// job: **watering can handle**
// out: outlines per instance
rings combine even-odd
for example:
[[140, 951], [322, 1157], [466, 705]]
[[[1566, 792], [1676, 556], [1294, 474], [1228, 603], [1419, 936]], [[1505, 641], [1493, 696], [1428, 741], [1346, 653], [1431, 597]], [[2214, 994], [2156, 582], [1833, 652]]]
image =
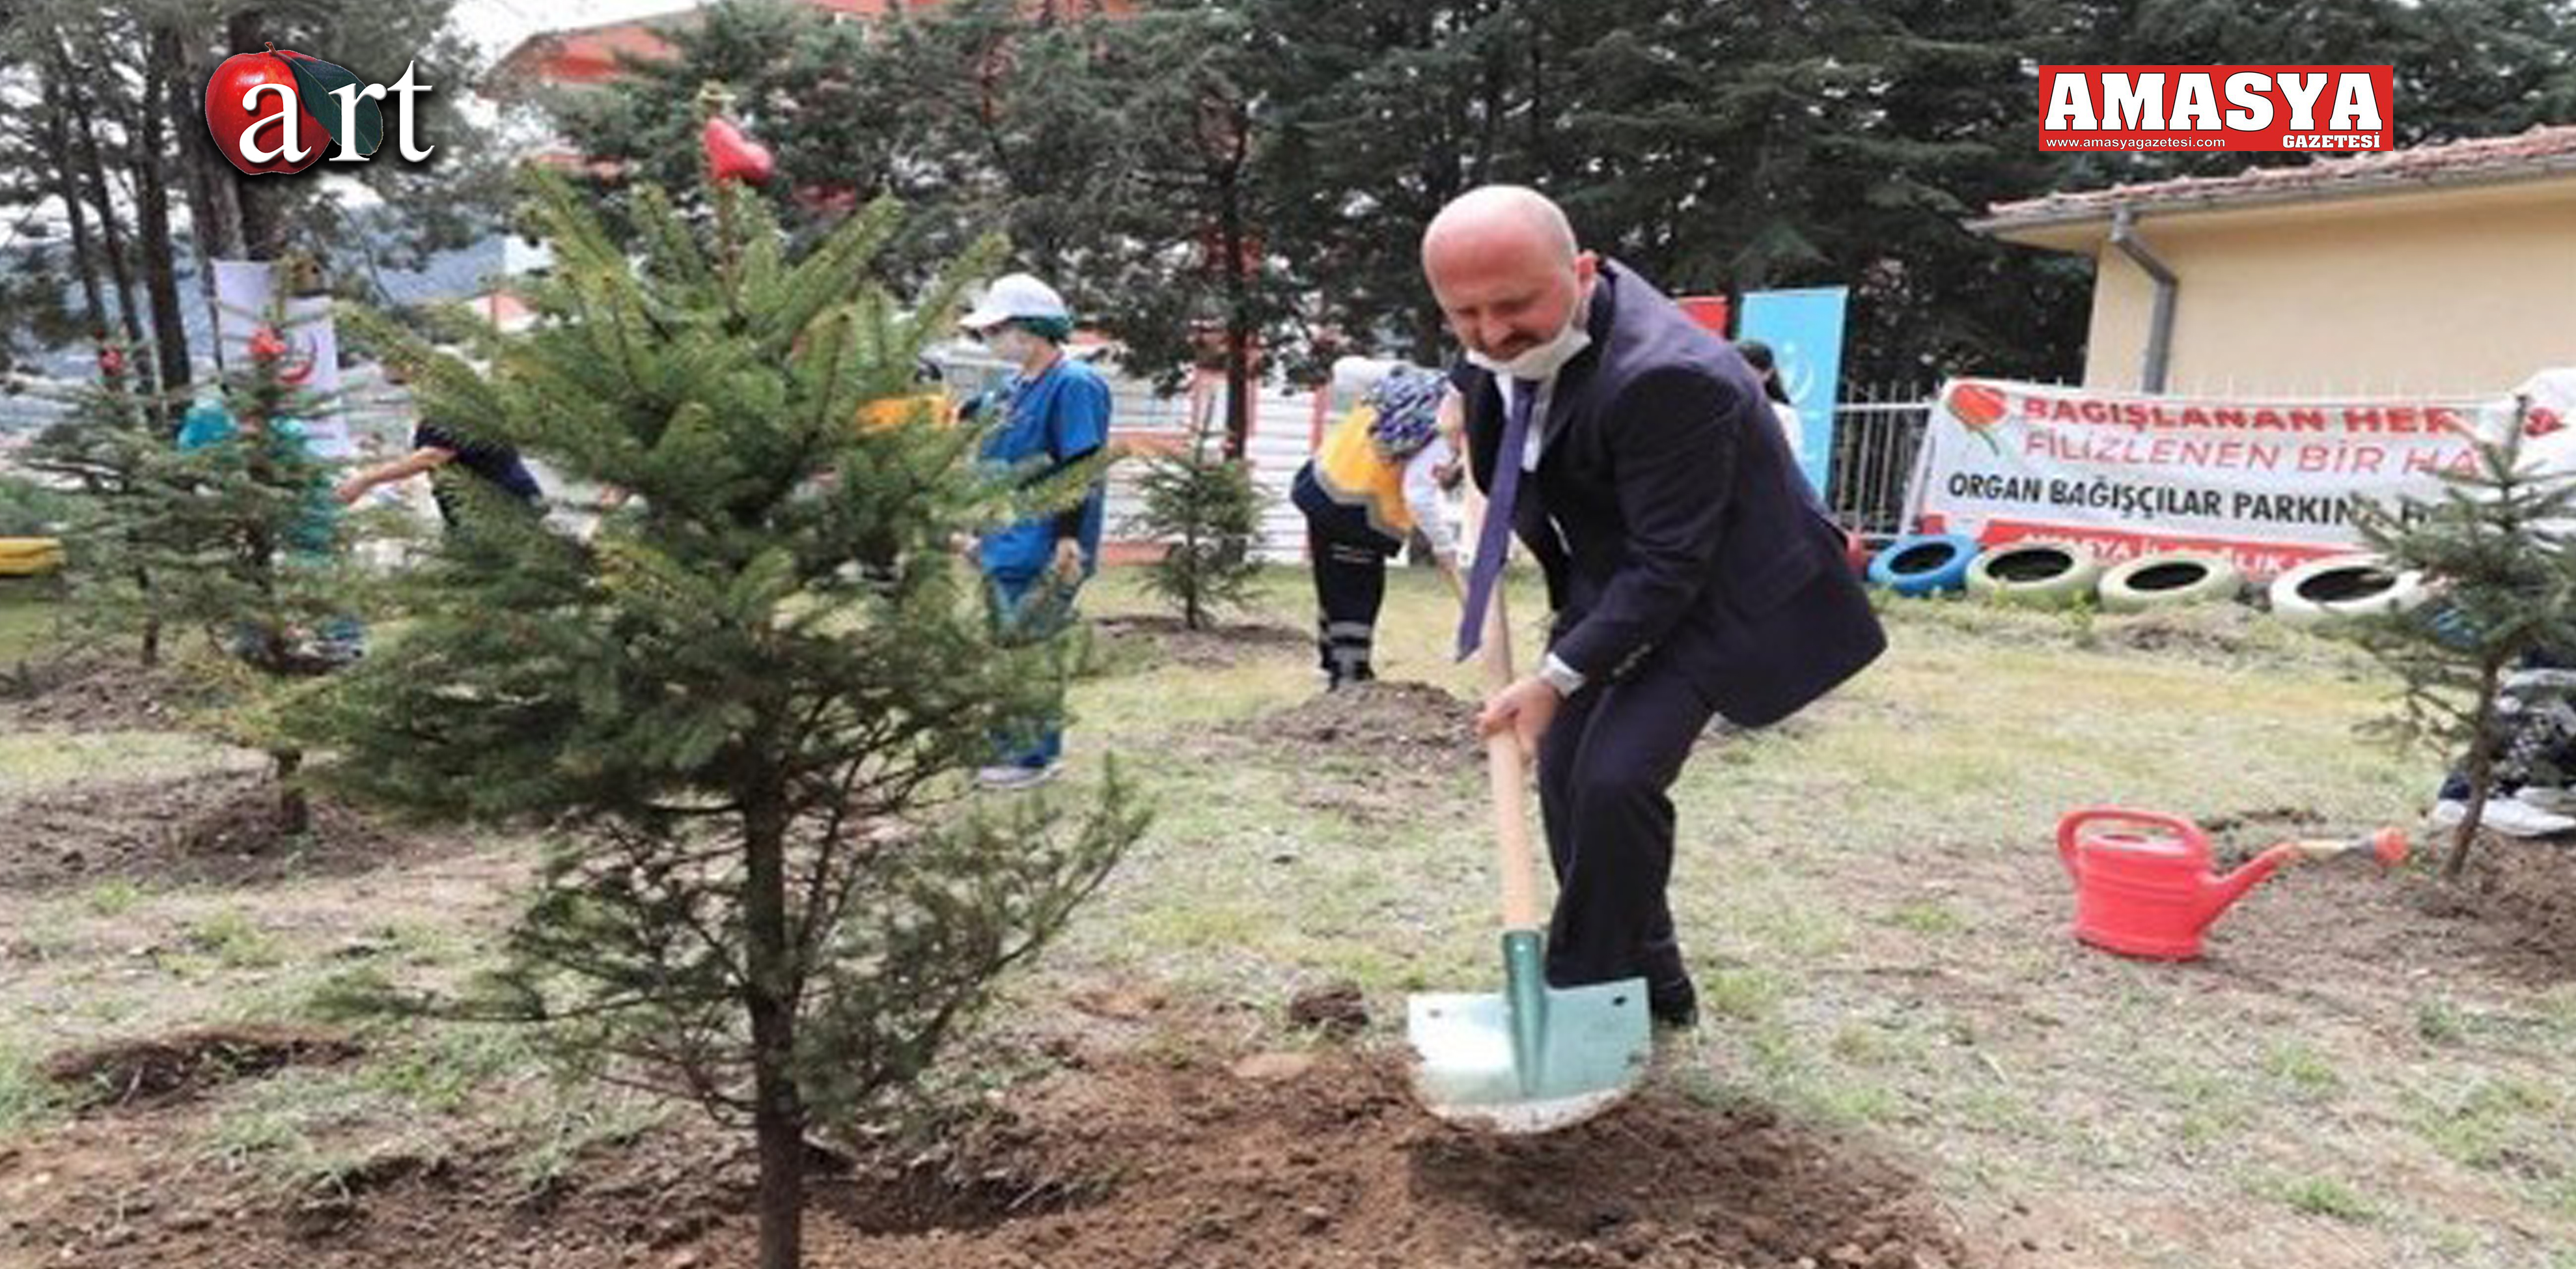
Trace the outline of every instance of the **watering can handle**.
[[2199, 827], [2187, 819], [2169, 814], [2112, 807], [2088, 807], [2071, 812], [2062, 818], [2058, 827], [2057, 840], [2062, 863], [2070, 875], [2080, 877], [2081, 867], [2077, 855], [2079, 831], [2088, 824], [2107, 821], [2132, 823], [2168, 830], [2184, 843], [2193, 858], [2205, 863], [2209, 854], [2207, 839]]

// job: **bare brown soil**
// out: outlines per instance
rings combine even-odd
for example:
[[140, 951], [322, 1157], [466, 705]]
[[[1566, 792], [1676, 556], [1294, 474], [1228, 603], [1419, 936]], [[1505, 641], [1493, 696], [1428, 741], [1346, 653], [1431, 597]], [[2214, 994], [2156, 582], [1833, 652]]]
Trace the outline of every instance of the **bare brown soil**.
[[254, 1026], [197, 1029], [163, 1037], [111, 1042], [60, 1053], [45, 1064], [46, 1077], [65, 1087], [76, 1104], [84, 1107], [152, 1105], [186, 1099], [209, 1088], [261, 1075], [285, 1066], [330, 1064], [355, 1056], [362, 1050], [343, 1036], [301, 1028]]
[[277, 785], [263, 772], [219, 771], [171, 779], [72, 785], [0, 804], [0, 887], [37, 891], [119, 878], [168, 885], [254, 886], [296, 876], [347, 874], [461, 848], [458, 838], [401, 828], [324, 798], [313, 799], [310, 832], [300, 835], [281, 834], [276, 814]]
[[1121, 648], [1142, 649], [1142, 668], [1164, 662], [1197, 667], [1222, 667], [1285, 649], [1313, 650], [1313, 635], [1273, 624], [1216, 623], [1192, 631], [1176, 617], [1156, 615], [1105, 616], [1092, 623], [1092, 628], [1103, 642]]
[[[1211, 1054], [1203, 1061], [1076, 1051], [1070, 1069], [1014, 1094], [1002, 1118], [943, 1156], [888, 1151], [814, 1178], [809, 1194], [808, 1264], [895, 1269], [1129, 1269], [1134, 1266], [1644, 1266], [1650, 1269], [1829, 1266], [1899, 1269], [1976, 1263], [1907, 1172], [1836, 1136], [1803, 1128], [1757, 1106], [1708, 1106], [1657, 1087], [1591, 1124], [1543, 1138], [1496, 1138], [1438, 1124], [1413, 1106], [1393, 1057], [1333, 1048], [1315, 1053]], [[192, 1107], [97, 1114], [0, 1160], [0, 1258], [76, 1265], [317, 1266], [489, 1269], [504, 1265], [716, 1267], [751, 1263], [750, 1169], [731, 1141], [691, 1122], [584, 1158], [564, 1182], [535, 1188], [512, 1174], [498, 1148], [380, 1159], [315, 1195], [262, 1195], [192, 1162], [182, 1146]]]

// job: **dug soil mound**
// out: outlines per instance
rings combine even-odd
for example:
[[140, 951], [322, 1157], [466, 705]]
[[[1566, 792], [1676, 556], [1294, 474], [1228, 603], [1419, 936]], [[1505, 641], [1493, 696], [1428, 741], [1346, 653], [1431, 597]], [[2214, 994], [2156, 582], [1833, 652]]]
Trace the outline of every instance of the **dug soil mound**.
[[2108, 646], [2146, 651], [2237, 657], [2264, 650], [2259, 624], [2268, 618], [2248, 607], [2233, 603], [2211, 603], [2096, 618], [2097, 636]]
[[1292, 768], [1306, 774], [1291, 796], [1299, 805], [1335, 814], [1364, 829], [1381, 828], [1457, 812], [1453, 803], [1474, 793], [1485, 763], [1475, 728], [1476, 705], [1428, 684], [1379, 680], [1347, 687], [1223, 729], [1211, 741], [1221, 753], [1242, 754], [1260, 766]]
[[[2480, 839], [2462, 882], [2473, 906], [2484, 919], [2505, 925], [2522, 951], [2559, 977], [2576, 975], [2576, 844], [2562, 839], [2522, 840], [2490, 836]], [[2433, 843], [2447, 850], [2447, 839]]]
[[1353, 685], [1258, 718], [1239, 730], [1241, 735], [1314, 759], [1367, 761], [1397, 768], [1475, 769], [1484, 753], [1475, 729], [1476, 705], [1433, 685], [1381, 680]]
[[[1842, 1139], [1802, 1128], [1755, 1107], [1713, 1108], [1655, 1089], [1592, 1123], [1542, 1138], [1493, 1138], [1430, 1121], [1411, 1101], [1391, 1059], [1329, 1049], [1299, 1054], [1098, 1057], [1010, 1095], [1002, 1121], [947, 1150], [886, 1152], [812, 1178], [805, 1227], [808, 1264], [846, 1269], [1119, 1269], [1158, 1265], [1255, 1269], [1350, 1265], [1455, 1269], [1639, 1266], [1649, 1269], [1927, 1269], [1978, 1264], [1908, 1174]], [[225, 1179], [172, 1156], [135, 1166], [158, 1200], [154, 1215], [118, 1228], [113, 1262], [241, 1268], [291, 1263], [417, 1269], [520, 1264], [577, 1267], [635, 1264], [710, 1269], [752, 1264], [751, 1172], [738, 1146], [691, 1123], [580, 1158], [560, 1184], [532, 1191], [498, 1151], [451, 1154], [449, 1167], [405, 1169], [321, 1203], [244, 1205], [203, 1191]], [[0, 1234], [52, 1253], [99, 1255], [60, 1193]], [[209, 1224], [209, 1208], [240, 1213]]]
[[259, 1076], [289, 1065], [325, 1065], [356, 1056], [361, 1048], [344, 1037], [322, 1032], [280, 1027], [233, 1027], [195, 1030], [168, 1036], [106, 1043], [61, 1054], [45, 1063], [46, 1077], [66, 1088], [76, 1104], [84, 1107], [156, 1105], [184, 1099], [203, 1090], [237, 1080]]
[[312, 801], [310, 832], [282, 836], [275, 816], [276, 788], [264, 772], [218, 772], [164, 780], [92, 784], [58, 788], [0, 804], [0, 888], [33, 889], [86, 885], [115, 877], [164, 885], [254, 886], [296, 876], [355, 874], [398, 861], [452, 852], [461, 845], [456, 838], [389, 825], [347, 806], [317, 797]]
[[58, 665], [44, 672], [30, 671], [24, 681], [11, 684], [24, 689], [0, 697], [0, 724], [15, 728], [49, 728], [89, 732], [178, 730], [202, 699], [202, 689], [183, 674], [170, 668], [144, 669], [136, 664], [86, 662]]
[[1250, 659], [1278, 655], [1289, 649], [1311, 657], [1314, 648], [1313, 635], [1272, 624], [1221, 624], [1190, 630], [1178, 618], [1156, 615], [1102, 617], [1091, 625], [1100, 641], [1114, 648], [1142, 653], [1133, 660], [1141, 668], [1166, 662], [1204, 668], [1228, 666]]

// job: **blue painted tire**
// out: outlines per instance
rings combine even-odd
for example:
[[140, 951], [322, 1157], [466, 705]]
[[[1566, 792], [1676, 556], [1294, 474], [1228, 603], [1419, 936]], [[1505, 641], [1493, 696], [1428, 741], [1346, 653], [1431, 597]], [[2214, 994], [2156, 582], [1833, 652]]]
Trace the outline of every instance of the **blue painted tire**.
[[1870, 582], [1903, 596], [1916, 597], [1963, 591], [1969, 569], [1979, 550], [1973, 538], [1958, 534], [1925, 535], [1903, 537], [1892, 543], [1871, 561], [1868, 576]]

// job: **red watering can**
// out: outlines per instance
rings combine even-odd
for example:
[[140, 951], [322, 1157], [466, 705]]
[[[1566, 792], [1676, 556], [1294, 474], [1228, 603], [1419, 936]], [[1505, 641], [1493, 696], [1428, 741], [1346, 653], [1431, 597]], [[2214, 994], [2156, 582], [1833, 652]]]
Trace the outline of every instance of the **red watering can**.
[[2322, 860], [2362, 851], [2389, 867], [2403, 861], [2407, 848], [2402, 832], [2388, 827], [2364, 838], [2294, 841], [2277, 844], [2224, 877], [2212, 873], [2210, 840], [2197, 825], [2174, 815], [2096, 806], [2065, 815], [2058, 828], [2058, 849], [2077, 890], [2076, 938], [2091, 945], [2130, 956], [2168, 960], [2198, 958], [2203, 931], [2249, 889], [2288, 862]]

